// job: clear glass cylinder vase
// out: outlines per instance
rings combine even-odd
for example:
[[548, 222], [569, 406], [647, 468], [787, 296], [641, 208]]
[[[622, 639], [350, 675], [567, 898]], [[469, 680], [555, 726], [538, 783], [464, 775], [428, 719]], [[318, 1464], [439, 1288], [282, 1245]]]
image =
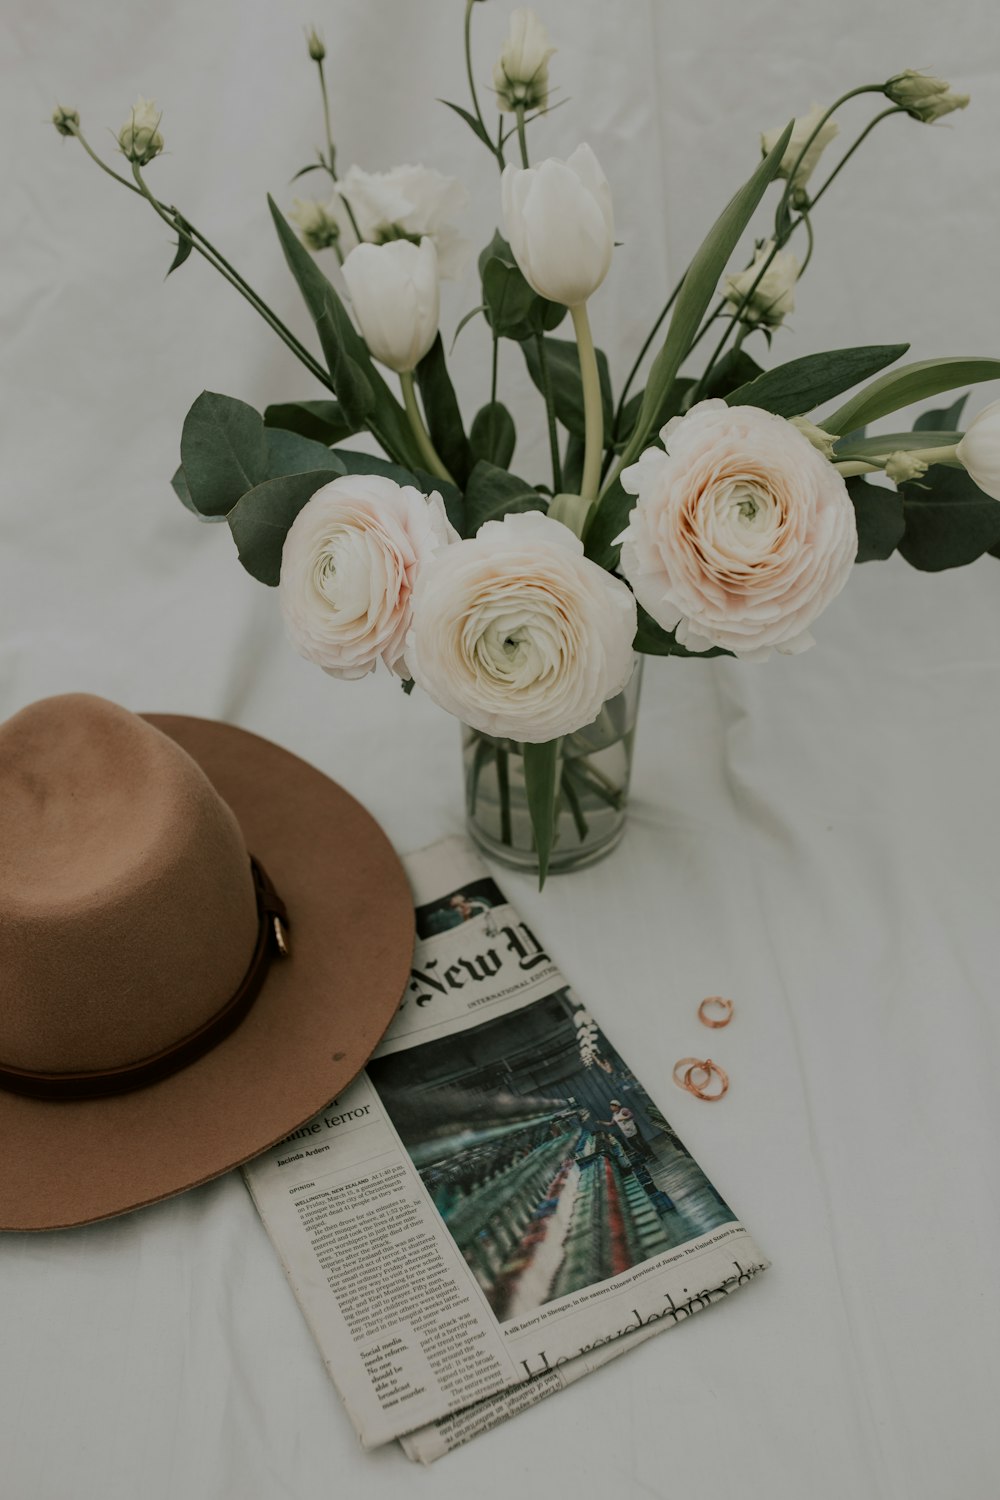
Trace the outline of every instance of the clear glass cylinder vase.
[[[595, 722], [559, 741], [555, 837], [549, 863], [549, 874], [572, 871], [596, 862], [612, 851], [624, 833], [642, 674], [642, 657], [637, 657], [635, 671], [624, 691], [605, 703]], [[524, 871], [537, 871], [538, 863], [525, 787], [523, 745], [511, 740], [494, 738], [463, 724], [462, 735], [467, 831], [479, 848], [499, 862]]]

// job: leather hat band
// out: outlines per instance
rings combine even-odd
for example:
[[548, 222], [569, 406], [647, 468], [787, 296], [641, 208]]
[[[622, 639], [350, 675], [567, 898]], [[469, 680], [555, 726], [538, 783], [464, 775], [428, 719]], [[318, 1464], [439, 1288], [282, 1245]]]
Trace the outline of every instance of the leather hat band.
[[260, 863], [251, 855], [251, 862], [258, 916], [257, 938], [251, 962], [237, 991], [207, 1022], [178, 1042], [146, 1058], [111, 1070], [49, 1073], [25, 1070], [0, 1064], [0, 1088], [24, 1096], [50, 1101], [91, 1099], [126, 1093], [162, 1080], [202, 1057], [230, 1034], [246, 1017], [258, 996], [275, 953], [287, 958], [289, 951], [287, 932], [289, 924], [285, 907]]

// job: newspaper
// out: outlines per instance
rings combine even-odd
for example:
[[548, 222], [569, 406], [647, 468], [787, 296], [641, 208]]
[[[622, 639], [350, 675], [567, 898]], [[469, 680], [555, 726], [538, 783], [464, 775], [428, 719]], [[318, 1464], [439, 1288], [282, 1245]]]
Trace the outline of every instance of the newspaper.
[[464, 839], [447, 839], [406, 859], [417, 911], [417, 940], [410, 982], [396, 1016], [364, 1073], [318, 1116], [243, 1169], [251, 1192], [363, 1447], [401, 1439], [409, 1457], [428, 1462], [746, 1284], [769, 1264], [635, 1076]]

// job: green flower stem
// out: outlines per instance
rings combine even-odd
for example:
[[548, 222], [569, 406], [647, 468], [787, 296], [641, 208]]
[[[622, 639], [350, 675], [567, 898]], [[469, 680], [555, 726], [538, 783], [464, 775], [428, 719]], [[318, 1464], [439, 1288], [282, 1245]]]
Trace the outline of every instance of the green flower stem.
[[179, 236], [184, 235], [191, 239], [194, 248], [239, 292], [278, 335], [290, 350], [331, 393], [334, 389], [331, 378], [284, 324], [252, 289], [187, 221], [179, 222], [181, 218], [177, 210], [161, 204], [147, 187], [137, 163], [132, 163], [132, 170], [137, 186], [136, 190], [147, 200], [160, 218]]
[[612, 429], [612, 438], [618, 439], [622, 414], [633, 382], [644, 359], [678, 296], [684, 280], [683, 275], [674, 288], [658, 316], [640, 350], [626, 379], [615, 411]]
[[525, 127], [525, 113], [523, 105], [519, 105], [516, 109], [516, 120], [518, 140], [523, 168], [528, 168], [530, 164], [527, 143]]
[[847, 92], [836, 100], [821, 117], [806, 140], [787, 175], [786, 187], [779, 204], [776, 226], [780, 217], [787, 209], [791, 196], [796, 175], [809, 149], [825, 125], [839, 108], [852, 98], [869, 93], [884, 93], [884, 84], [861, 85]]
[[802, 209], [800, 222], [804, 223], [807, 236], [807, 250], [800, 267], [797, 279], [801, 279], [812, 257], [815, 244], [813, 231], [809, 211]]
[[509, 778], [509, 752], [497, 745], [496, 754], [498, 793], [500, 804], [501, 830], [501, 842], [506, 845], [512, 845], [511, 800]]
[[399, 373], [407, 418], [421, 457], [428, 471], [437, 477], [451, 484], [456, 483], [440, 458], [429, 436], [418, 407], [415, 390], [413, 370]]
[[543, 335], [537, 334], [536, 341], [540, 372], [546, 409], [548, 433], [552, 470], [553, 495], [561, 493], [563, 485], [554, 403], [547, 355]]
[[957, 450], [958, 444], [931, 448], [914, 449], [912, 456], [919, 459], [928, 465], [941, 464], [954, 467], [964, 467], [958, 457]]
[[867, 137], [880, 122], [894, 115], [909, 113], [900, 106], [893, 106], [876, 115], [859, 135], [856, 140], [811, 199], [808, 207], [812, 210], [850, 159], [862, 144]]
[[[477, 0], [466, 0], [464, 24], [464, 48], [467, 78], [475, 116], [482, 130], [484, 138], [502, 169], [504, 163], [502, 145], [493, 146], [481, 112], [474, 77], [471, 43], [471, 23], [473, 7]], [[502, 119], [501, 121], [501, 140], [502, 138]]]
[[[325, 133], [327, 145], [327, 156], [325, 160], [320, 152], [320, 160], [334, 184], [340, 185], [336, 170], [336, 151], [332, 136], [328, 94], [325, 78], [325, 73], [322, 59], [317, 59], [317, 64], [322, 101]], [[349, 202], [342, 192], [337, 195], [343, 203], [349, 222], [359, 244], [364, 240]], [[335, 247], [339, 262], [343, 265], [344, 255], [338, 243]]]
[[883, 462], [857, 460], [859, 461], [845, 461], [834, 463], [833, 467], [845, 478], [854, 477], [882, 470]]
[[603, 448], [603, 410], [598, 367], [585, 301], [570, 308], [579, 354], [585, 418], [585, 444], [583, 474], [580, 492], [583, 499], [593, 505], [598, 495]]

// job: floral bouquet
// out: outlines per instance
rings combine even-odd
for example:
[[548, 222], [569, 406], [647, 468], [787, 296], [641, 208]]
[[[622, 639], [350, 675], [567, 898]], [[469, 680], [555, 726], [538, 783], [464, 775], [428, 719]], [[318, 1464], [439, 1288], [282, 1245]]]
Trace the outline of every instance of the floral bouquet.
[[[813, 248], [813, 213], [873, 128], [895, 115], [930, 124], [969, 102], [939, 79], [909, 70], [858, 88], [761, 137], [761, 160], [718, 217], [659, 313], [618, 394], [591, 336], [587, 304], [628, 249], [615, 246], [612, 192], [593, 149], [581, 143], [566, 160], [530, 161], [529, 129], [550, 111], [550, 38], [531, 10], [517, 9], [492, 76], [492, 107], [485, 112], [470, 40], [475, 0], [465, 0], [468, 105], [447, 104], [495, 160], [501, 226], [478, 257], [480, 297], [449, 337], [478, 321], [492, 372], [491, 399], [468, 421], [451, 381], [439, 317], [439, 279], [459, 271], [464, 247], [454, 222], [465, 199], [459, 184], [424, 166], [338, 172], [320, 35], [307, 36], [320, 87], [326, 145], [298, 175], [322, 173], [330, 196], [270, 209], [280, 245], [314, 322], [318, 349], [307, 349], [205, 235], [149, 187], [146, 170], [164, 147], [156, 107], [140, 99], [116, 138], [126, 166], [115, 172], [85, 141], [77, 112], [58, 108], [53, 121], [117, 181], [144, 200], [177, 236], [172, 271], [197, 251], [232, 285], [291, 349], [326, 396], [272, 405], [261, 415], [239, 400], [204, 391], [186, 416], [173, 490], [200, 520], [228, 522], [244, 568], [276, 592], [290, 638], [301, 653], [335, 677], [358, 679], [383, 662], [409, 692], [415, 683], [463, 724], [470, 831], [491, 853], [545, 873], [599, 856], [621, 833], [642, 655], [760, 659], [809, 647], [813, 624], [859, 564], [899, 553], [917, 569], [949, 569], [1000, 547], [1000, 401], [959, 431], [962, 401], [919, 417], [914, 430], [867, 436], [867, 425], [927, 397], [1000, 376], [998, 359], [956, 358], [901, 364], [907, 344], [830, 349], [763, 370], [745, 347], [769, 345], [790, 311]], [[515, 342], [544, 409], [551, 471], [527, 480], [517, 475], [515, 424], [497, 389], [499, 341]], [[869, 97], [878, 109], [818, 186], [818, 168], [853, 103]], [[743, 269], [729, 269], [738, 244], [771, 189], [774, 216]], [[349, 444], [362, 431], [372, 435], [384, 458]], [[632, 390], [658, 340], [642, 389]]]

